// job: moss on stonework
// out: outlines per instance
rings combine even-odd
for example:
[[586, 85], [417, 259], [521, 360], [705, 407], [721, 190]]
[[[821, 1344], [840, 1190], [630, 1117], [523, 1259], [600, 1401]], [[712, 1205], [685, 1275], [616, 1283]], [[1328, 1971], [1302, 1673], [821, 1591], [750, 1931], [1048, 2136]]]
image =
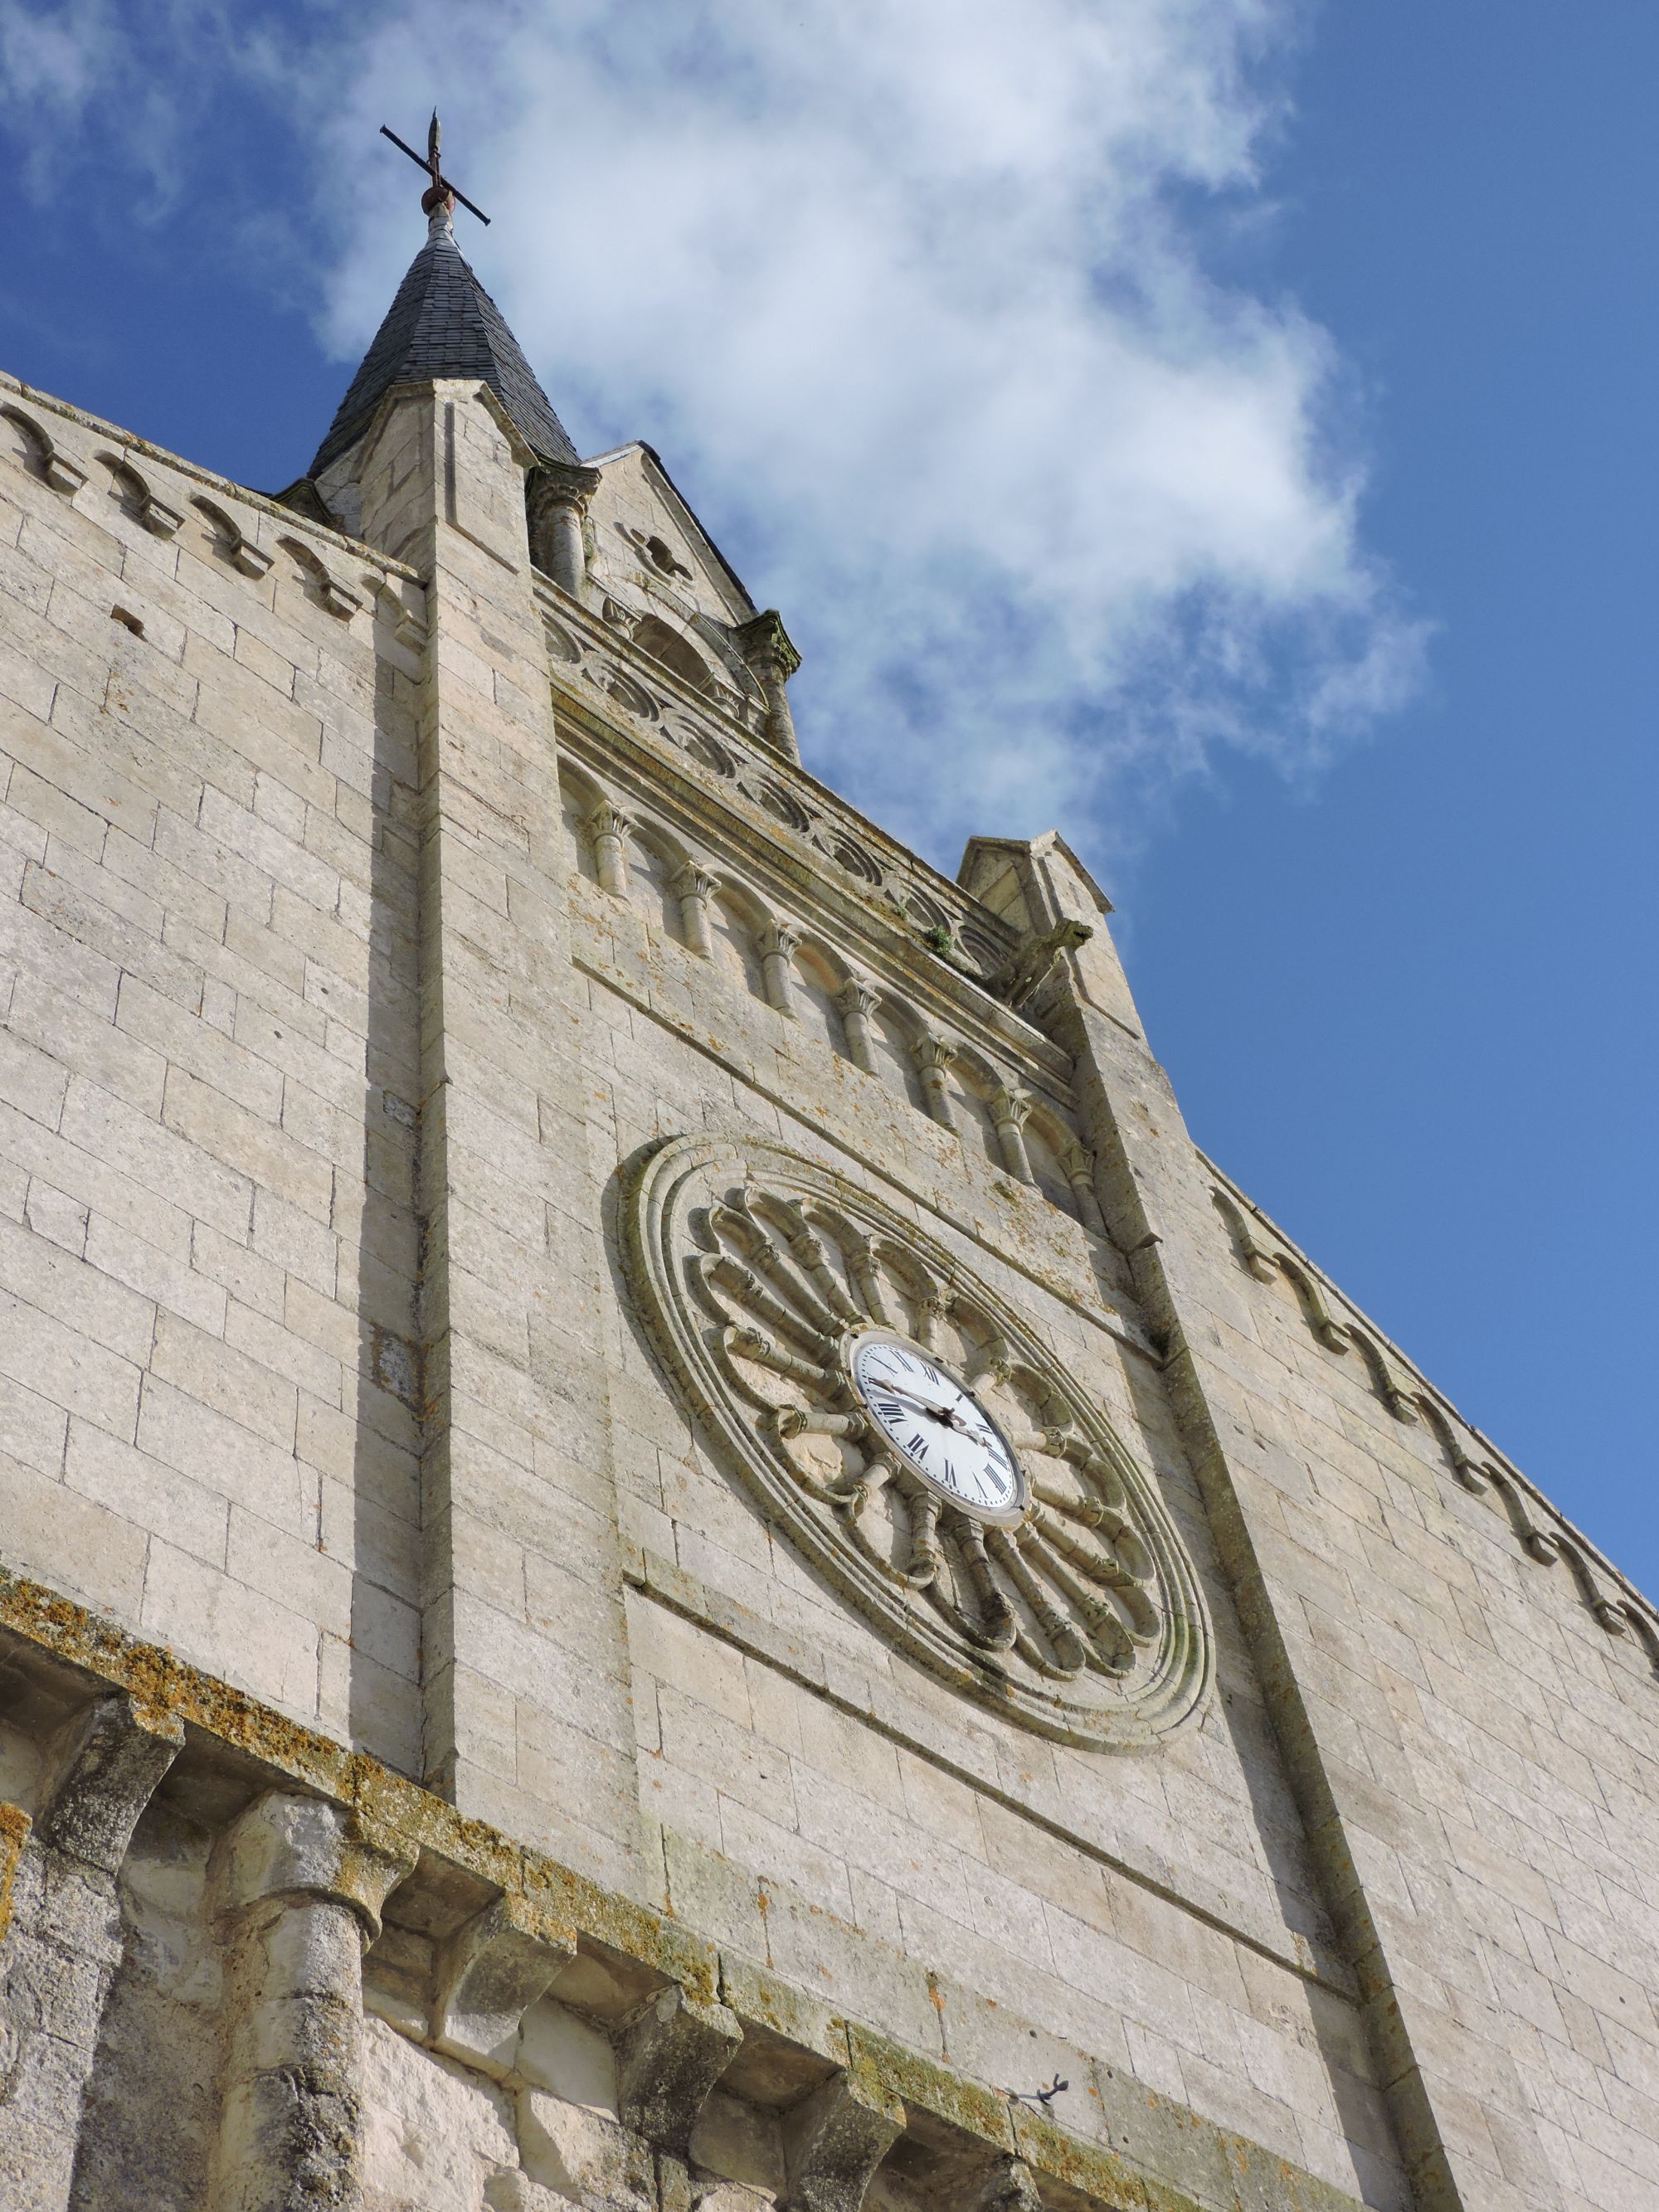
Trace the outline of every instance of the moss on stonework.
[[8, 1802], [0, 1802], [0, 1942], [3, 1941], [10, 1925], [13, 1906], [13, 1887], [16, 1869], [33, 1825], [29, 1816], [21, 1808]]
[[[569, 1946], [583, 1936], [711, 2004], [723, 1987], [720, 1950], [662, 1914], [618, 1894], [465, 1815], [419, 1784], [283, 1716], [46, 1587], [0, 1569], [0, 1627], [128, 1694], [152, 1725], [185, 1723], [264, 1766], [274, 1785], [296, 1783], [349, 1809], [360, 1841], [387, 1856], [413, 1861], [425, 1850], [522, 1900], [551, 1941]], [[1139, 2084], [1121, 2083], [1121, 2148], [1085, 2144], [1046, 2117], [866, 2027], [833, 2016], [832, 2040], [845, 2033], [848, 2067], [872, 2104], [925, 2114], [1003, 2156], [1016, 2155], [1055, 2185], [1058, 2199], [1129, 2212], [1358, 2212], [1353, 2198]], [[744, 1960], [729, 1969], [787, 2039], [797, 2004], [787, 1984]], [[0, 1803], [0, 1936], [9, 1923], [13, 1877], [33, 1825], [21, 1808]], [[1195, 2187], [1184, 2188], [1162, 2178], [1158, 2168], [1186, 2172]], [[805, 2034], [802, 2047], [812, 2049], [827, 2039], [821, 2030]]]

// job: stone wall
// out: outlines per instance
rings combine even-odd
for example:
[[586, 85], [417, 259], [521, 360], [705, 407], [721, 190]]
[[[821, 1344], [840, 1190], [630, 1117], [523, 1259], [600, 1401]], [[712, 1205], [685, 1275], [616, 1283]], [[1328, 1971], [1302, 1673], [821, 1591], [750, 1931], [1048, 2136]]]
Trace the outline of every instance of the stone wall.
[[[1144, 1038], [1092, 885], [1059, 839], [975, 844], [956, 884], [904, 852], [789, 757], [775, 640], [765, 684], [744, 657], [758, 617], [642, 448], [606, 459], [574, 594], [532, 568], [523, 489], [534, 459], [489, 393], [462, 382], [398, 389], [329, 480], [374, 550], [9, 384], [0, 408], [3, 969], [0, 972], [0, 2176], [29, 2212], [360, 2202], [371, 2212], [602, 2206], [1376, 2208], [1565, 2212], [1638, 2203], [1655, 2181], [1653, 1925], [1643, 1851], [1659, 1643], [1651, 1612], [1192, 1146]], [[841, 1322], [884, 1316], [974, 1375], [1041, 1479], [1021, 1542], [905, 1517], [835, 1380]]]
[[409, 572], [115, 432], [5, 385], [0, 422], [0, 1190], [4, 1549], [8, 1563], [89, 1599], [300, 1717], [319, 1721], [408, 1769], [418, 1764], [414, 1129], [418, 1091], [413, 775], [422, 592]]

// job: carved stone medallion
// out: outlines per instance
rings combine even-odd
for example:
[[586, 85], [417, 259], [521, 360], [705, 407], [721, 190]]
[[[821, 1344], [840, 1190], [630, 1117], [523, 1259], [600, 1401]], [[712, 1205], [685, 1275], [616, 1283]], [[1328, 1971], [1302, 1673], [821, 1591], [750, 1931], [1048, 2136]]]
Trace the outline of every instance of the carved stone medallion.
[[1132, 1747], [1175, 1728], [1201, 1705], [1213, 1673], [1212, 1637], [1194, 1568], [1152, 1480], [1023, 1316], [927, 1232], [832, 1171], [764, 1140], [706, 1136], [672, 1139], [646, 1159], [627, 1196], [628, 1259], [635, 1296], [665, 1366], [764, 1516], [841, 1594], [914, 1661], [1044, 1735], [1089, 1747]]

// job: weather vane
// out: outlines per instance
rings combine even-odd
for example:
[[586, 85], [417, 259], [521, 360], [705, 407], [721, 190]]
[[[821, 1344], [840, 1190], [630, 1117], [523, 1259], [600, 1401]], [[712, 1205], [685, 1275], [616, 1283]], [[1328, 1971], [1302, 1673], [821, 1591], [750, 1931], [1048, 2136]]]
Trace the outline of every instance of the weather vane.
[[428, 128], [428, 152], [424, 158], [386, 126], [380, 126], [382, 134], [430, 175], [430, 184], [422, 200], [422, 211], [430, 216], [447, 198], [452, 198], [487, 226], [490, 219], [472, 202], [441, 175], [440, 163], [441, 130], [435, 107]]

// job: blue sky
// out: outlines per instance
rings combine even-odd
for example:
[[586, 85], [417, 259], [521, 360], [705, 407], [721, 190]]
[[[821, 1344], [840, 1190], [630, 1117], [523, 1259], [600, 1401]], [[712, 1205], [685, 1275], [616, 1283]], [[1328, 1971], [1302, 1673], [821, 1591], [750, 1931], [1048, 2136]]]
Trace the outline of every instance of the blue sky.
[[1659, 1514], [1651, 1479], [1654, 1023], [1652, 431], [1655, 11], [1631, 0], [1566, 11], [1528, 0], [1304, 8], [1289, 0], [1032, 0], [1018, 12], [977, 0], [776, 9], [755, 0], [377, 6], [0, 2], [0, 106], [19, 177], [1, 295], [6, 368], [242, 481], [272, 489], [301, 471], [421, 234], [416, 173], [374, 134], [381, 120], [417, 139], [437, 83], [454, 173], [495, 220], [463, 236], [584, 450], [649, 437], [762, 599], [776, 600], [808, 658], [794, 688], [813, 765], [949, 867], [966, 831], [1065, 823], [1113, 887], [1134, 987], [1198, 1139], [1639, 1583], [1659, 1594]]

